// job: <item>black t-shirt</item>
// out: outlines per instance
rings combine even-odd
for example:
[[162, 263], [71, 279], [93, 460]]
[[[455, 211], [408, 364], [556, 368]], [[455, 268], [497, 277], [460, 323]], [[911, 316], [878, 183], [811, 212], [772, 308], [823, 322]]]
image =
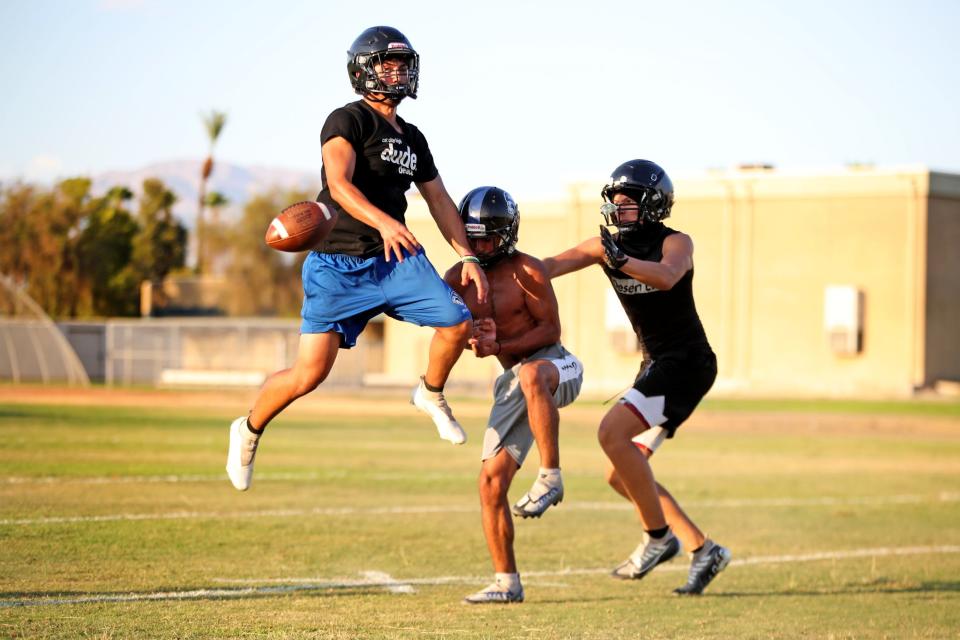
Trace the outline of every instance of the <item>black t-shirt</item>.
[[[412, 182], [421, 183], [428, 182], [437, 177], [438, 173], [425, 137], [416, 127], [397, 117], [402, 133], [398, 133], [388, 121], [361, 99], [334, 110], [328, 117], [321, 131], [321, 145], [335, 137], [342, 137], [352, 145], [356, 155], [356, 161], [352, 182], [371, 203], [398, 221], [403, 222], [407, 204], [405, 194]], [[324, 169], [322, 171], [322, 190], [316, 200], [337, 208], [339, 215], [337, 223], [326, 239], [314, 249], [326, 253], [341, 253], [358, 256], [369, 257], [383, 252], [383, 241], [378, 231], [347, 213], [331, 196]]]
[[[605, 264], [601, 264], [613, 287], [641, 343], [645, 359], [655, 359], [668, 355], [689, 353], [703, 350], [710, 351], [710, 347], [694, 303], [692, 284], [694, 272], [692, 268], [669, 290], [661, 291], [640, 282], [619, 270], [611, 270]], [[661, 224], [645, 223], [642, 231], [617, 234], [620, 244], [628, 256], [647, 261], [659, 262], [663, 256], [662, 246], [665, 238], [679, 232]]]

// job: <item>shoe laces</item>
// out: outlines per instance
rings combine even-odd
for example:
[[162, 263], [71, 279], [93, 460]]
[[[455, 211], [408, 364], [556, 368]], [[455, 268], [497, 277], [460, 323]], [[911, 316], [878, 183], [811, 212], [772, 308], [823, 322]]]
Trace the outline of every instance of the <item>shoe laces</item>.
[[698, 572], [710, 566], [714, 561], [714, 554], [712, 550], [710, 552], [704, 553], [699, 558], [695, 558], [691, 566], [691, 570], [697, 570]]
[[[634, 553], [633, 558], [639, 558], [641, 566], [647, 561], [655, 558], [663, 552], [667, 547], [671, 539], [671, 535], [669, 534], [659, 541], [649, 540], [648, 542], [642, 543]], [[640, 552], [639, 556], [636, 555]]]
[[549, 485], [538, 477], [534, 482], [532, 488], [526, 493], [531, 502], [536, 502], [542, 499], [551, 493], [551, 492], [555, 487]]

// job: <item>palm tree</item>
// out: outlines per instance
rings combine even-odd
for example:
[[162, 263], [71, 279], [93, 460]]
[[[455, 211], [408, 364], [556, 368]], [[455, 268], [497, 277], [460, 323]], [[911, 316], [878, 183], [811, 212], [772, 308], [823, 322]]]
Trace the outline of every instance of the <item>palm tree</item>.
[[196, 270], [198, 274], [202, 274], [204, 269], [205, 249], [205, 241], [204, 217], [205, 209], [209, 204], [206, 193], [208, 180], [212, 173], [214, 164], [213, 155], [214, 146], [226, 123], [227, 114], [212, 109], [208, 114], [200, 114], [209, 139], [209, 151], [202, 168], [198, 199], [198, 208], [196, 228], [197, 232], [197, 263]]
[[204, 232], [204, 268], [211, 273], [216, 274], [222, 270], [224, 254], [227, 247], [224, 228], [220, 224], [220, 213], [223, 208], [231, 203], [221, 192], [211, 191], [206, 194], [205, 204], [209, 214], [209, 223]]

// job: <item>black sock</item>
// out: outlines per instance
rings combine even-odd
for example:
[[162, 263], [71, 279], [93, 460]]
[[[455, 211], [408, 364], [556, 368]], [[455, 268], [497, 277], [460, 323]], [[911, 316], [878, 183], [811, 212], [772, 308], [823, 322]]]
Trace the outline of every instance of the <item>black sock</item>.
[[653, 539], [658, 540], [663, 538], [667, 534], [669, 530], [669, 526], [665, 526], [659, 529], [651, 530], [646, 530], [646, 533]]
[[701, 545], [692, 551], [693, 554], [699, 553], [704, 547], [706, 545], [705, 544]]
[[425, 388], [429, 391], [436, 393], [443, 392], [443, 388], [442, 384], [440, 387], [435, 387], [426, 382], [425, 378], [423, 381], [424, 383]]
[[246, 421], [246, 425], [249, 431], [257, 436], [262, 435], [264, 428], [255, 429], [250, 421], [249, 416]]

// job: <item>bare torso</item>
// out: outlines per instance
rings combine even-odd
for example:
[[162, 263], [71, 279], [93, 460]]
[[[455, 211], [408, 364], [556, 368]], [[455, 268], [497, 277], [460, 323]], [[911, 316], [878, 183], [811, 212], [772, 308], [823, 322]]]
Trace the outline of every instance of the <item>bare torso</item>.
[[499, 351], [494, 352], [503, 367], [507, 369], [542, 348], [558, 342], [560, 332], [557, 301], [540, 260], [519, 252], [502, 260], [485, 270], [490, 289], [486, 303], [478, 302], [476, 287], [472, 282], [465, 286], [460, 284], [460, 265], [454, 266], [447, 274], [447, 281], [462, 297], [476, 320], [493, 318], [496, 328], [495, 340], [500, 344]]

